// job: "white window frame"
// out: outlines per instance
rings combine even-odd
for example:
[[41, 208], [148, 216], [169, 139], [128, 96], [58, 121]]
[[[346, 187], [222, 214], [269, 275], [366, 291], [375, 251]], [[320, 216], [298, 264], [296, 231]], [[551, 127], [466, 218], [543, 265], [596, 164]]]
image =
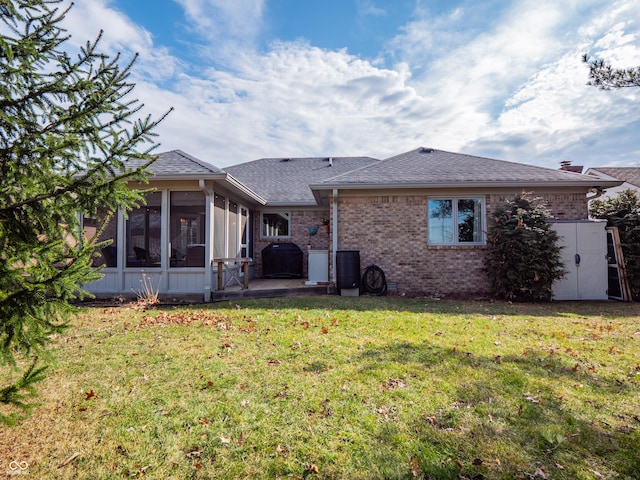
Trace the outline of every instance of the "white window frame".
[[[486, 197], [483, 195], [471, 195], [461, 196], [448, 196], [428, 197], [426, 206], [427, 226], [427, 244], [431, 246], [481, 246], [486, 244]], [[430, 241], [430, 225], [429, 202], [433, 200], [450, 200], [452, 203], [452, 225], [454, 236], [453, 242], [434, 242]], [[458, 200], [479, 200], [481, 205], [481, 217], [480, 234], [481, 240], [477, 242], [463, 242], [459, 241], [458, 232]]]
[[[291, 212], [283, 210], [274, 210], [272, 211], [265, 211], [260, 213], [260, 232], [261, 238], [291, 238]], [[267, 232], [265, 230], [264, 215], [273, 215], [278, 214], [285, 215], [287, 218], [287, 231], [286, 235], [271, 235]]]

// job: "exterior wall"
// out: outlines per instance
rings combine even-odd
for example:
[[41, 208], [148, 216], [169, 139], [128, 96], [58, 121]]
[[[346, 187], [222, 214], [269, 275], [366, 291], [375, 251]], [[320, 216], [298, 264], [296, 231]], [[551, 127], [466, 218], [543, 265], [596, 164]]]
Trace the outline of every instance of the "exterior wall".
[[277, 210], [290, 212], [290, 231], [291, 235], [289, 237], [269, 238], [263, 238], [261, 228], [261, 211], [252, 212], [253, 216], [254, 236], [254, 245], [253, 262], [255, 266], [256, 277], [262, 276], [262, 250], [271, 243], [286, 242], [290, 242], [295, 244], [303, 250], [303, 277], [308, 278], [308, 250], [329, 250], [330, 235], [319, 228], [315, 235], [309, 235], [308, 226], [320, 226], [323, 218], [329, 217], [329, 211], [326, 209], [298, 209], [282, 208], [267, 210], [272, 212]]
[[[427, 241], [427, 198], [431, 195], [461, 195], [460, 192], [417, 192], [410, 194], [388, 195], [367, 194], [338, 196], [338, 250], [356, 250], [360, 252], [361, 272], [370, 264], [378, 265], [385, 273], [388, 282], [396, 282], [398, 292], [413, 295], [484, 295], [489, 293], [489, 283], [483, 269], [485, 246], [428, 246]], [[588, 214], [585, 190], [564, 193], [534, 192], [534, 196], [540, 196], [549, 207], [554, 217], [560, 219], [586, 219]], [[465, 194], [471, 196], [479, 195], [485, 198], [487, 219], [496, 207], [519, 192], [503, 191]]]

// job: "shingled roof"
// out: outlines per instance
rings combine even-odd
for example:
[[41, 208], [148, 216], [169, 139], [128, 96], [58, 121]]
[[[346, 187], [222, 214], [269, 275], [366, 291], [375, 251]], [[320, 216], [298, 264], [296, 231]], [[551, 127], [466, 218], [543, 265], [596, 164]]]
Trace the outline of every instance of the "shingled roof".
[[[151, 174], [156, 177], [169, 177], [173, 178], [182, 177], [222, 177], [226, 176], [226, 172], [215, 166], [202, 161], [180, 150], [173, 150], [158, 154], [156, 160], [150, 165], [148, 169]], [[143, 165], [145, 162], [135, 159], [130, 159], [127, 164], [132, 168], [137, 168]]]
[[599, 174], [603, 174], [609, 177], [623, 181], [640, 188], [640, 167], [591, 167], [588, 172]]
[[378, 159], [367, 157], [316, 157], [314, 158], [264, 158], [228, 167], [225, 167], [225, 171], [254, 191], [258, 192], [271, 205], [317, 205], [309, 185], [322, 182], [327, 179], [343, 173], [355, 170], [361, 167], [378, 163]]
[[602, 183], [612, 183], [592, 176], [561, 170], [444, 151], [422, 147], [343, 174], [334, 176], [311, 186], [315, 189], [340, 188], [443, 188], [473, 186], [538, 186], [543, 185], [570, 186], [598, 186]]

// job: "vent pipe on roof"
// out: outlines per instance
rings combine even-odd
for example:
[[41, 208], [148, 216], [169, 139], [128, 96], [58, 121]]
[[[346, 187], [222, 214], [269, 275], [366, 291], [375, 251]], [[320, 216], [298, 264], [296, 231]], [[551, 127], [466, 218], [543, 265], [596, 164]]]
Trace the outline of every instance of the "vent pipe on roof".
[[434, 149], [432, 148], [421, 147], [420, 152], [421, 153], [433, 153], [434, 151]]
[[333, 158], [331, 157], [330, 156], [328, 160], [329, 164], [329, 167], [332, 167], [333, 165]]

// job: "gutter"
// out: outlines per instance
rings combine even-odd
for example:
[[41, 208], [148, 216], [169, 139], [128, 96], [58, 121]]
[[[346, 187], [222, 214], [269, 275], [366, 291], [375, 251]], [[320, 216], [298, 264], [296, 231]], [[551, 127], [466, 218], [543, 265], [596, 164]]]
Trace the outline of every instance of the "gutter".
[[537, 181], [533, 182], [511, 181], [486, 181], [482, 182], [468, 181], [437, 183], [390, 183], [384, 184], [362, 183], [317, 184], [309, 185], [309, 188], [315, 191], [320, 190], [329, 190], [338, 188], [343, 190], [388, 189], [433, 189], [437, 188], [441, 189], [446, 188], [515, 188], [548, 187], [558, 187], [607, 188], [617, 186], [623, 183], [621, 180], [613, 181], [597, 179], [592, 182], [586, 181]]

